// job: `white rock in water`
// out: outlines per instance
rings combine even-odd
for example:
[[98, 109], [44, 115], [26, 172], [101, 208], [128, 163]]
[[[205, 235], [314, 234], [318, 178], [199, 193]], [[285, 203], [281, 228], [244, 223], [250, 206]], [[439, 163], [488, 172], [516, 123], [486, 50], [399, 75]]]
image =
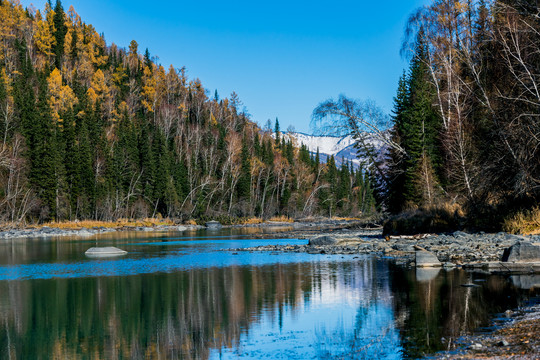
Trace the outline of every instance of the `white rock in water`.
[[416, 257], [415, 261], [416, 263], [416, 267], [441, 267], [442, 265], [435, 254], [425, 250], [417, 250], [415, 253]]
[[127, 251], [114, 247], [92, 247], [85, 252], [85, 255], [89, 257], [104, 257], [121, 256], [127, 254]]

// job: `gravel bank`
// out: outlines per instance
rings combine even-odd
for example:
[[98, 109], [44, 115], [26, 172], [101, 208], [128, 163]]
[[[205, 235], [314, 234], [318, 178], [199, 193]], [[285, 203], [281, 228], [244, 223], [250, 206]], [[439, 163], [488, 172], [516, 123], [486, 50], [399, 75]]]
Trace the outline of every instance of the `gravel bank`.
[[415, 246], [423, 248], [435, 254], [442, 263], [451, 266], [468, 266], [488, 262], [499, 261], [503, 255], [504, 249], [521, 240], [525, 240], [535, 243], [540, 241], [540, 236], [529, 236], [525, 237], [512, 235], [504, 233], [490, 234], [481, 233], [475, 234], [470, 234], [462, 232], [456, 232], [452, 234], [393, 237], [382, 237], [382, 229], [359, 229], [355, 230], [347, 229], [341, 229], [329, 232], [322, 231], [305, 233], [301, 231], [287, 233], [288, 236], [303, 239], [312, 239], [318, 236], [329, 236], [336, 240], [334, 245], [273, 245], [235, 249], [231, 251], [243, 251], [302, 252], [316, 254], [369, 254], [379, 256], [391, 257], [401, 262], [412, 264], [415, 257]]
[[101, 227], [97, 228], [65, 229], [50, 227], [19, 229], [0, 231], [0, 239], [12, 239], [35, 238], [41, 238], [64, 237], [70, 236], [75, 237], [88, 237], [101, 234], [113, 232], [128, 231], [153, 232], [154, 231], [183, 231], [204, 228], [201, 226], [195, 226], [188, 225], [184, 226], [167, 226], [145, 227], [132, 227], [110, 228]]
[[462, 337], [459, 342], [455, 344], [454, 349], [446, 352], [438, 353], [425, 359], [428, 359], [501, 359], [540, 359], [540, 305], [533, 306], [515, 311], [507, 311], [504, 316], [511, 319], [501, 324], [501, 319], [494, 320], [493, 326], [499, 329], [488, 334], [473, 335]]

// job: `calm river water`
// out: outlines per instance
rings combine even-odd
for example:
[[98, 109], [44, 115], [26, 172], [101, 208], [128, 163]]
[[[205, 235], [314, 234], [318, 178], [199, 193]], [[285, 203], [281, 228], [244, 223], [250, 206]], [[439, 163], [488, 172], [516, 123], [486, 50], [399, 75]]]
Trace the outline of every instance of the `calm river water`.
[[[357, 256], [230, 252], [225, 249], [271, 244], [305, 244], [306, 240], [288, 239], [254, 240], [248, 231], [226, 229], [219, 232], [149, 233], [114, 233], [99, 237], [98, 246], [117, 246], [130, 252], [124, 257], [98, 260], [86, 258], [83, 252], [96, 244], [96, 240], [42, 239], [0, 241], [0, 359], [234, 359], [238, 358], [299, 359], [392, 359], [413, 358], [444, 349], [461, 335], [489, 325], [495, 314], [538, 300], [538, 291], [519, 289], [510, 278], [469, 273], [461, 270], [406, 270], [389, 261]], [[462, 287], [466, 283], [475, 283], [477, 287]]]

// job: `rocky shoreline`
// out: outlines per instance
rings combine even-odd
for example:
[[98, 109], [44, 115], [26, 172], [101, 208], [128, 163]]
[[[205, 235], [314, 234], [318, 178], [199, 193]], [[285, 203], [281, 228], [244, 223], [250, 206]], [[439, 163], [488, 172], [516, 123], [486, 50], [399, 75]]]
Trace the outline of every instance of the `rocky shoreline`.
[[540, 338], [538, 335], [540, 332], [540, 305], [535, 305], [526, 308], [518, 309], [514, 311], [509, 310], [503, 315], [509, 320], [502, 322], [501, 318], [493, 321], [493, 326], [496, 330], [487, 334], [475, 334], [462, 337], [454, 346], [454, 350], [437, 353], [432, 356], [426, 357], [426, 359], [450, 359], [454, 360], [465, 359], [538, 359], [540, 356]]
[[[191, 231], [205, 229], [214, 230], [218, 230], [222, 228], [259, 228], [268, 229], [278, 237], [284, 237], [292, 231], [312, 231], [312, 233], [318, 233], [322, 231], [332, 231], [335, 229], [340, 229], [358, 223], [354, 221], [322, 219], [318, 220], [291, 222], [269, 222], [257, 224], [235, 225], [229, 225], [223, 226], [216, 222], [208, 222], [206, 226], [198, 225], [169, 225], [145, 226], [96, 227], [90, 228], [85, 227], [64, 229], [62, 228], [45, 226], [41, 227], [17, 228], [0, 230], [0, 239], [48, 238], [73, 236], [71, 237], [86, 237], [115, 232], [126, 232], [130, 231], [141, 232], [174, 232]], [[263, 237], [265, 234], [255, 234], [255, 237]], [[285, 232], [279, 231], [280, 228], [286, 228]]]
[[[234, 249], [230, 251], [261, 251], [284, 252], [302, 252], [314, 254], [361, 254], [395, 258], [398, 263], [414, 265], [416, 250], [422, 248], [436, 255], [444, 267], [479, 267], [483, 264], [500, 261], [505, 249], [520, 241], [535, 243], [540, 242], [540, 236], [517, 236], [504, 233], [488, 234], [483, 233], [471, 234], [460, 232], [449, 234], [435, 235], [427, 234], [415, 236], [401, 236], [383, 237], [381, 229], [340, 229], [332, 232], [306, 233], [301, 231], [286, 233], [291, 237], [311, 240], [307, 245], [272, 245]], [[317, 241], [321, 238], [327, 238], [326, 242]]]
[[178, 226], [175, 225], [171, 226], [167, 225], [168, 226], [142, 227], [121, 227], [115, 228], [101, 227], [91, 228], [69, 229], [64, 229], [46, 226], [38, 228], [15, 229], [0, 231], [0, 239], [6, 239], [44, 238], [63, 237], [71, 236], [74, 237], [88, 237], [107, 233], [133, 231], [143, 232], [166, 231], [179, 231], [194, 230], [205, 227], [201, 226], [192, 225]]

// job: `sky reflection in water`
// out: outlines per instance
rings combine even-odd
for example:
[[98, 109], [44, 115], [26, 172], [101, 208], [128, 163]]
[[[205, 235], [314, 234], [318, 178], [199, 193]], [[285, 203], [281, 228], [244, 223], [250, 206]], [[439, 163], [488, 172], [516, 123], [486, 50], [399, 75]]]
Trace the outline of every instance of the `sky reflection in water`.
[[[305, 244], [306, 240], [251, 240], [247, 234], [230, 232], [198, 233], [145, 236], [127, 235], [122, 239], [109, 236], [98, 241], [99, 246], [116, 246], [130, 251], [126, 257], [98, 260], [86, 258], [83, 251], [94, 245], [91, 241], [42, 240], [6, 241], [0, 245], [0, 358], [87, 358], [90, 353], [102, 358], [158, 359], [162, 358], [233, 359], [237, 358], [316, 359], [352, 358], [365, 359], [390, 359], [413, 358], [446, 348], [442, 338], [455, 339], [465, 332], [488, 324], [491, 315], [527, 302], [536, 293], [517, 290], [505, 277], [474, 275], [462, 271], [419, 273], [396, 266], [392, 262], [368, 257], [238, 252], [236, 255], [223, 249], [272, 244]], [[462, 288], [461, 283], [473, 281], [481, 280], [479, 288]]]

